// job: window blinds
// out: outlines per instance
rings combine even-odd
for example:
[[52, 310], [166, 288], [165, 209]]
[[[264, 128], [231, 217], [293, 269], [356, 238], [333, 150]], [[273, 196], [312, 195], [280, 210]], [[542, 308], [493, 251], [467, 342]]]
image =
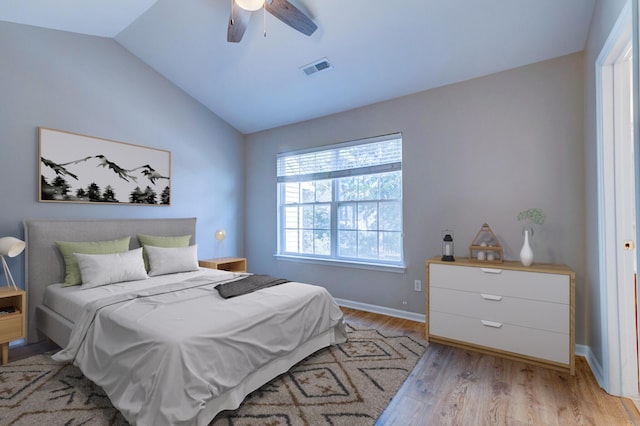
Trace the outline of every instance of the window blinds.
[[320, 149], [298, 151], [278, 154], [277, 161], [277, 182], [297, 182], [327, 179], [387, 172], [401, 170], [402, 164], [402, 144], [401, 133], [394, 134], [328, 146], [324, 146]]

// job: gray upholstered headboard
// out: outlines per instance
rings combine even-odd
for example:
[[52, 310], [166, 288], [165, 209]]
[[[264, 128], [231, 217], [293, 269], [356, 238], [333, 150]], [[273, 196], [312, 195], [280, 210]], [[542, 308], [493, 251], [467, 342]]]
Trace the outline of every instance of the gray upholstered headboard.
[[144, 219], [40, 219], [28, 218], [23, 220], [26, 246], [25, 269], [25, 288], [27, 296], [27, 341], [32, 342], [39, 340], [35, 320], [35, 308], [43, 302], [45, 289], [48, 285], [62, 282], [64, 278], [64, 261], [54, 241], [100, 241], [116, 239], [129, 235], [131, 238], [130, 249], [139, 247], [137, 234], [168, 236], [191, 235], [191, 244], [195, 244], [196, 218]]

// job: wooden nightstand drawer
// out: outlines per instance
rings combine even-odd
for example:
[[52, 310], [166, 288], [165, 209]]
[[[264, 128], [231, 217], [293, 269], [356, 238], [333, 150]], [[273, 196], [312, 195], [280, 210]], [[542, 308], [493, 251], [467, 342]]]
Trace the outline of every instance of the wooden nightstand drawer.
[[4, 343], [24, 337], [23, 322], [23, 318], [20, 312], [15, 313], [0, 315], [0, 343]]
[[8, 345], [10, 341], [24, 338], [26, 333], [25, 315], [26, 303], [26, 296], [24, 291], [20, 289], [16, 290], [10, 287], [0, 287], [0, 310], [9, 311], [13, 312], [0, 314], [0, 344], [2, 364], [8, 363]]

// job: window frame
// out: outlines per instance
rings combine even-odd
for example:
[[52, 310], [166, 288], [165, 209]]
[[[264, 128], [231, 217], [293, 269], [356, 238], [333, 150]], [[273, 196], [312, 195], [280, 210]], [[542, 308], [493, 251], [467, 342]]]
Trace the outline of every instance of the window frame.
[[[307, 262], [397, 272], [405, 272], [404, 247], [403, 212], [402, 133], [394, 133], [385, 135], [342, 143], [322, 146], [309, 149], [279, 153], [277, 157], [277, 244], [275, 257], [279, 259], [300, 262]], [[359, 205], [363, 203], [375, 203], [378, 216], [383, 202], [395, 202], [400, 204], [400, 214], [397, 225], [400, 231], [388, 230], [386, 232], [399, 232], [399, 260], [392, 260], [375, 258], [338, 256], [339, 237], [338, 209], [341, 205], [350, 204]], [[286, 166], [284, 162], [286, 158], [306, 154], [335, 151], [345, 148], [394, 140], [400, 140], [399, 157], [396, 161], [349, 169], [332, 170], [319, 173], [312, 173], [308, 175], [283, 176]], [[313, 205], [330, 205], [330, 222], [329, 231], [331, 242], [328, 255], [308, 253], [301, 253], [298, 245], [298, 252], [287, 252], [285, 234], [288, 228], [283, 223], [286, 219], [285, 210], [290, 207], [312, 206]], [[400, 184], [399, 198], [384, 199], [380, 195], [373, 199], [339, 200], [339, 187], [338, 183], [340, 178], [373, 175], [379, 176], [391, 172], [398, 172]], [[285, 203], [286, 183], [295, 183], [299, 185], [305, 182], [316, 182], [324, 180], [331, 180], [331, 201], [321, 201], [303, 202], [301, 193], [298, 194], [298, 202], [290, 204]], [[378, 235], [376, 251], [379, 255], [381, 247], [380, 232], [385, 232], [378, 222], [375, 231]], [[296, 229], [303, 229], [301, 222], [301, 214], [298, 210], [298, 220]]]

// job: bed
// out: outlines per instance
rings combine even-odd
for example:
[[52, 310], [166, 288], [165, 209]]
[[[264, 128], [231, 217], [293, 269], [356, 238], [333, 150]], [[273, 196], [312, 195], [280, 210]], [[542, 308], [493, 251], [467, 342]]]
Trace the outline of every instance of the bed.
[[[325, 288], [287, 281], [230, 299], [223, 299], [216, 289], [244, 279], [243, 274], [202, 268], [84, 289], [80, 286], [64, 287], [65, 263], [55, 241], [91, 242], [111, 240], [129, 236], [129, 253], [139, 252], [138, 234], [169, 237], [190, 235], [189, 246], [195, 245], [195, 218], [171, 219], [115, 219], [93, 220], [63, 219], [24, 219], [26, 244], [27, 340], [33, 342], [48, 338], [64, 348], [54, 357], [78, 365], [86, 376], [104, 389], [114, 405], [132, 424], [177, 425], [207, 425], [221, 410], [236, 409], [247, 395], [319, 349], [346, 340], [342, 312]], [[167, 249], [161, 253], [174, 253]]]

